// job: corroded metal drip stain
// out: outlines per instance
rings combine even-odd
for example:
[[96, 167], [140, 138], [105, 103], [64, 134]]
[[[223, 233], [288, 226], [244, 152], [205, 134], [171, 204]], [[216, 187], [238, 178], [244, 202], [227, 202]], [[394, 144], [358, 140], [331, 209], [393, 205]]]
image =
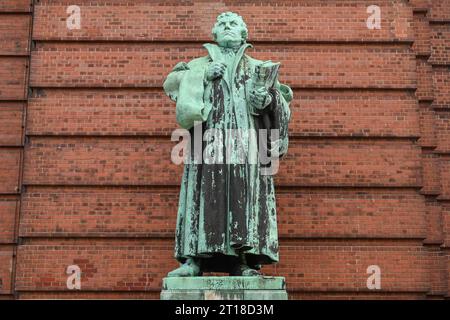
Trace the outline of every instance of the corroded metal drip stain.
[[225, 110], [224, 101], [224, 94], [223, 87], [220, 83], [220, 80], [215, 80], [213, 83], [212, 93], [210, 94], [213, 106], [212, 113], [213, 117], [212, 122], [216, 125], [220, 124], [223, 120], [224, 110]]

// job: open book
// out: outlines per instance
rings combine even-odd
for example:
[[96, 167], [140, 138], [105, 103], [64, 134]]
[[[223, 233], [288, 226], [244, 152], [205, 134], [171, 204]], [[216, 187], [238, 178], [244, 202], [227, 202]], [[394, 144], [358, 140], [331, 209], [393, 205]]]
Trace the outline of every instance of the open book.
[[261, 87], [265, 87], [267, 90], [273, 87], [277, 78], [280, 65], [280, 63], [275, 63], [270, 60], [263, 62], [255, 67], [255, 72], [253, 82], [255, 90]]

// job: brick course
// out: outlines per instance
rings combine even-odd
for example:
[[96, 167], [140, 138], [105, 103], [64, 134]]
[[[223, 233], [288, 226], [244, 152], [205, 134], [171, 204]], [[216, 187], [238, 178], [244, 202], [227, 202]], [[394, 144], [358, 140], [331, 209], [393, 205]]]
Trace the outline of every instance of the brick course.
[[12, 57], [8, 56], [9, 57], [0, 57], [1, 61], [0, 68], [0, 100], [24, 100], [26, 96], [27, 67], [27, 62], [28, 62], [26, 57], [16, 56]]
[[[201, 48], [200, 44], [118, 43], [111, 44], [99, 43], [92, 44], [86, 43], [81, 44], [64, 42], [62, 43], [46, 43], [38, 44], [31, 61], [33, 68], [30, 81], [32, 87], [161, 87], [165, 77], [178, 61], [187, 61], [207, 54], [206, 49]], [[346, 45], [324, 44], [319, 45], [307, 44], [280, 45], [268, 44], [260, 44], [247, 52], [255, 58], [265, 60], [270, 59], [282, 62], [280, 80], [289, 83], [292, 87], [337, 88], [416, 88], [415, 62], [413, 53], [407, 45], [400, 44], [390, 45], [371, 44], [361, 45], [350, 44]]]
[[5, 243], [14, 243], [15, 241], [14, 236], [15, 238], [15, 222], [16, 214], [18, 207], [18, 203], [17, 199], [13, 198], [5, 198], [0, 200], [0, 217], [1, 215], [0, 224], [0, 244]]
[[[104, 136], [113, 135], [125, 136], [142, 135], [146, 136], [159, 135], [171, 135], [172, 131], [178, 127], [175, 121], [175, 110], [173, 104], [163, 92], [161, 88], [151, 89], [61, 89], [35, 89], [34, 97], [29, 100], [27, 131], [29, 135], [79, 135], [84, 136], [99, 135]], [[362, 90], [358, 92], [345, 91], [297, 89], [293, 91], [296, 98], [291, 105], [292, 118], [289, 129], [291, 136], [316, 136], [333, 137], [337, 136], [400, 137], [419, 137], [420, 133], [416, 99], [408, 92], [374, 91]]]
[[[178, 202], [178, 187], [167, 188], [129, 187], [116, 188], [110, 187], [65, 187], [56, 189], [52, 187], [30, 186], [23, 200], [20, 233], [20, 237], [136, 237], [145, 238], [166, 237], [173, 238]], [[397, 238], [425, 238], [427, 226], [424, 199], [415, 191], [398, 190], [358, 189], [315, 189], [303, 188], [293, 191], [280, 187], [277, 191], [278, 219], [279, 233], [282, 238]]]
[[19, 169], [21, 165], [20, 160], [22, 150], [14, 148], [0, 148], [0, 193], [9, 193], [11, 194], [19, 192]]
[[[171, 163], [170, 151], [177, 144], [166, 138], [104, 138], [34, 137], [26, 147], [27, 157], [25, 158], [24, 183], [28, 185], [36, 184], [121, 185], [177, 185], [181, 182], [182, 166]], [[413, 187], [421, 185], [419, 148], [410, 142], [401, 140], [387, 144], [382, 140], [369, 141], [348, 140], [296, 139], [291, 141], [290, 151], [280, 162], [279, 172], [275, 178], [279, 185], [300, 186], [385, 186]]]
[[23, 103], [15, 102], [0, 102], [0, 145], [7, 146], [17, 146], [22, 145], [23, 125], [23, 117], [24, 107]]
[[[105, 5], [100, 2], [82, 1], [77, 2], [83, 14], [83, 29], [67, 31], [64, 19], [53, 18], [62, 15], [67, 7], [73, 3], [69, 0], [60, 1], [48, 0], [40, 0], [41, 4], [35, 8], [36, 25], [34, 31], [34, 38], [41, 40], [87, 40], [180, 41], [209, 41], [211, 37], [211, 27], [219, 13], [225, 11], [235, 11], [242, 15], [249, 29], [250, 40], [265, 41], [387, 41], [412, 40], [412, 29], [408, 27], [412, 20], [412, 12], [403, 1], [392, 1], [382, 0], [377, 2], [383, 14], [382, 29], [372, 32], [366, 26], [368, 1], [326, 0], [313, 0], [301, 1], [279, 0], [275, 2], [247, 1], [238, 2], [234, 1], [188, 1], [180, 2], [175, 0], [146, 2], [141, 0], [135, 1], [133, 7], [122, 1]], [[324, 28], [324, 22], [331, 25], [331, 28]], [[352, 19], [340, 18], [351, 15]]]
[[28, 54], [29, 46], [28, 40], [30, 24], [31, 23], [30, 16], [21, 14], [7, 15], [3, 16], [0, 20], [0, 55], [24, 55]]
[[[18, 279], [16, 283], [18, 291], [67, 291], [65, 269], [70, 265], [77, 264], [83, 271], [82, 289], [97, 291], [160, 291], [161, 280], [166, 270], [176, 266], [172, 254], [173, 241], [159, 240], [144, 241], [142, 240], [131, 241], [78, 240], [77, 244], [54, 241], [50, 244], [40, 243], [23, 245], [19, 248], [18, 259], [23, 262], [17, 266]], [[366, 270], [369, 265], [378, 265], [384, 270], [382, 286], [385, 292], [425, 292], [429, 290], [429, 277], [428, 273], [430, 261], [421, 245], [404, 245], [374, 244], [370, 245], [327, 243], [310, 244], [299, 241], [281, 242], [280, 255], [283, 260], [275, 267], [265, 267], [264, 270], [270, 274], [278, 274], [286, 276], [289, 291], [369, 291], [366, 286], [367, 275]]]
[[0, 246], [0, 296], [7, 295], [11, 294], [13, 290], [12, 285], [11, 287], [12, 281], [13, 257], [13, 250], [12, 246]]

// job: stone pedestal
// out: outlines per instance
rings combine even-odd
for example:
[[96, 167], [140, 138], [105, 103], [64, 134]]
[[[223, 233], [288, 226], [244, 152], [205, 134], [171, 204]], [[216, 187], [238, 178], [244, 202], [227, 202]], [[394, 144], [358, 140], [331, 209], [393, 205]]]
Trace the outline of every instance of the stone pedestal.
[[161, 294], [161, 300], [287, 300], [286, 286], [284, 277], [254, 276], [250, 277], [226, 276], [215, 277], [168, 277], [163, 279], [163, 286]]

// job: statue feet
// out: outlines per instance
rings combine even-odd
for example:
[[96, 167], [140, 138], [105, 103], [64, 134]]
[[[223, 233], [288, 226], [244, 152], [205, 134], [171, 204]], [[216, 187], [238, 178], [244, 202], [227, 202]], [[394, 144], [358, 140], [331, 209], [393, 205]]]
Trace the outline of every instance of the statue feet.
[[193, 259], [189, 258], [189, 260], [188, 258], [184, 264], [183, 264], [178, 268], [174, 270], [169, 272], [167, 276], [170, 277], [189, 277], [202, 275], [201, 274], [200, 266]]
[[248, 265], [244, 264], [238, 264], [234, 269], [230, 274], [230, 275], [235, 276], [258, 276], [262, 274], [258, 271], [258, 270], [250, 268]]

